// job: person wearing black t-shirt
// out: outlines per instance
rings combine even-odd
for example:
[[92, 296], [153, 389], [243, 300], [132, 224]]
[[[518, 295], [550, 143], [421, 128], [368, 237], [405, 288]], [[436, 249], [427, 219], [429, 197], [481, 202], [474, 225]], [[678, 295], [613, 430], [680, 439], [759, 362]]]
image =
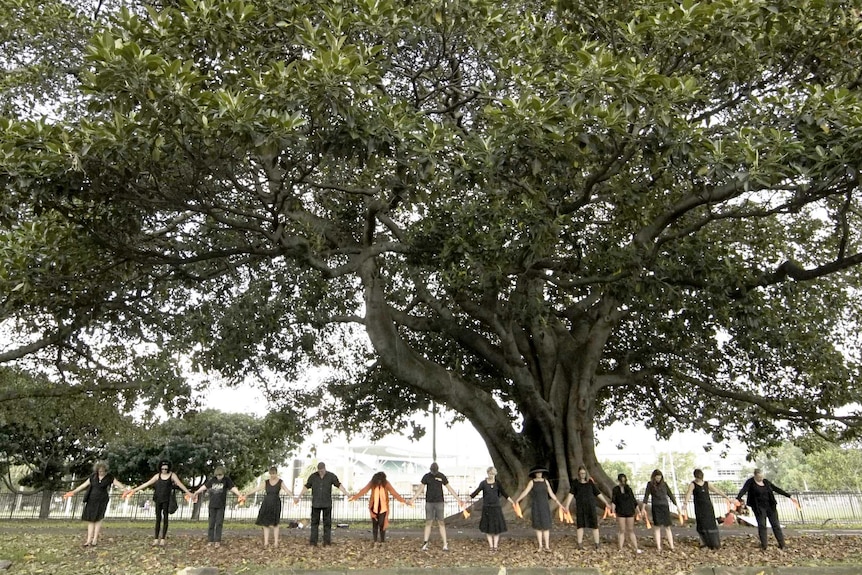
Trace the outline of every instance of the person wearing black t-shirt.
[[226, 476], [224, 467], [220, 466], [215, 468], [214, 473], [193, 495], [196, 502], [198, 496], [204, 492], [209, 492], [209, 498], [208, 513], [209, 517], [208, 532], [208, 544], [219, 547], [222, 537], [222, 532], [227, 500], [227, 493], [232, 491], [242, 502], [244, 498], [230, 477]]
[[445, 523], [445, 509], [443, 488], [445, 487], [456, 499], [459, 495], [451, 486], [446, 476], [439, 472], [439, 465], [435, 462], [430, 465], [430, 471], [422, 477], [421, 484], [425, 486], [425, 504], [426, 520], [424, 530], [423, 551], [428, 549], [432, 525], [436, 521], [438, 525], [443, 545], [443, 551], [448, 551], [448, 547]]

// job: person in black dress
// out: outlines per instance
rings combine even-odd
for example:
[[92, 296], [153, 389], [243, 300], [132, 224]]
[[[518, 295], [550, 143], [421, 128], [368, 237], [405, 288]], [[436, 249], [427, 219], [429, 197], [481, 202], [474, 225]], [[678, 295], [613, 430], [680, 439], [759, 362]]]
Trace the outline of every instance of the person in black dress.
[[594, 481], [588, 475], [584, 466], [579, 466], [576, 479], [570, 485], [570, 492], [562, 505], [567, 510], [573, 498], [576, 506], [577, 543], [579, 548], [583, 547], [584, 528], [592, 529], [595, 548], [599, 549], [600, 539], [600, 533], [598, 529], [597, 506], [597, 499], [601, 501], [612, 510], [613, 505], [599, 490]]
[[715, 493], [730, 501], [729, 497], [722, 492], [705, 481], [703, 471], [696, 468], [693, 473], [695, 479], [690, 483], [683, 500], [683, 509], [687, 510], [689, 499], [693, 497], [696, 519], [696, 528], [703, 545], [711, 549], [720, 549], [720, 539], [718, 527], [715, 516], [715, 511], [710, 496], [710, 492]]
[[483, 501], [479, 527], [481, 532], [486, 534], [487, 541], [492, 552], [497, 552], [500, 534], [507, 531], [507, 528], [501, 505], [501, 500], [505, 499], [514, 505], [514, 501], [508, 495], [501, 484], [496, 480], [497, 470], [490, 466], [487, 470], [487, 478], [481, 481], [477, 489], [472, 492], [470, 497], [475, 498], [481, 491]]
[[641, 507], [644, 508], [651, 500], [651, 510], [655, 540], [658, 551], [662, 551], [661, 530], [664, 527], [669, 548], [673, 551], [675, 548], [671, 528], [670, 501], [678, 506], [677, 501], [668, 484], [664, 481], [662, 472], [657, 469], [652, 472], [650, 480], [646, 486]]
[[278, 475], [277, 467], [269, 467], [269, 478], [262, 484], [255, 489], [245, 494], [244, 498], [263, 490], [266, 492], [255, 523], [263, 528], [264, 548], [269, 547], [270, 530], [273, 537], [273, 547], [279, 547], [279, 526], [282, 509], [281, 492], [291, 496], [293, 495]]
[[208, 520], [208, 545], [220, 546], [227, 501], [227, 492], [233, 492], [239, 499], [241, 504], [245, 499], [230, 477], [226, 475], [226, 470], [222, 465], [215, 468], [213, 476], [209, 477], [193, 495], [193, 501], [197, 502], [198, 496], [205, 492], [209, 491]]
[[753, 476], [746, 481], [736, 498], [740, 505], [742, 504], [742, 497], [747, 494], [747, 506], [753, 510], [758, 527], [758, 533], [762, 550], [766, 550], [768, 537], [767, 520], [771, 525], [780, 549], [785, 548], [785, 541], [777, 513], [777, 502], [774, 494], [776, 493], [789, 498], [798, 506], [798, 501], [785, 491], [763, 477], [762, 469], [755, 469]]
[[171, 512], [171, 504], [176, 504], [173, 488], [180, 488], [190, 500], [191, 493], [175, 473], [171, 469], [171, 464], [167, 461], [160, 461], [158, 467], [158, 472], [146, 482], [124, 493], [124, 497], [129, 497], [137, 491], [153, 486], [154, 490], [153, 499], [155, 504], [156, 520], [152, 546], [164, 546], [169, 522], [168, 518]]
[[83, 547], [97, 546], [102, 522], [104, 518], [109, 500], [109, 490], [112, 485], [120, 489], [127, 489], [114, 476], [108, 473], [108, 465], [104, 462], [97, 462], [94, 466], [92, 475], [76, 488], [64, 494], [64, 498], [68, 498], [83, 490], [88, 489], [87, 494], [84, 499], [85, 504], [82, 515], [82, 520], [87, 522], [87, 539]]
[[548, 470], [537, 466], [529, 472], [530, 479], [525, 488], [515, 500], [516, 505], [532, 492], [531, 511], [531, 520], [532, 526], [536, 533], [539, 551], [550, 552], [549, 543], [549, 537], [552, 520], [549, 501], [551, 498], [559, 506], [561, 505], [546, 477]]
[[626, 536], [627, 534], [634, 548], [636, 553], [640, 554], [643, 551], [639, 549], [637, 539], [634, 530], [634, 522], [637, 509], [637, 501], [633, 491], [628, 484], [626, 474], [620, 473], [617, 478], [619, 484], [613, 488], [611, 500], [617, 517], [619, 551], [623, 550]]

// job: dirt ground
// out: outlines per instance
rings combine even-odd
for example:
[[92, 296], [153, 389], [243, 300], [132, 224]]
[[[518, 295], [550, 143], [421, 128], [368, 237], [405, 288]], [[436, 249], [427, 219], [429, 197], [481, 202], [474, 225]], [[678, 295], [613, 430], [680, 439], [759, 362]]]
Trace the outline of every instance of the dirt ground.
[[[657, 551], [651, 532], [641, 528], [636, 531], [643, 554], [635, 554], [628, 545], [622, 552], [617, 549], [616, 528], [609, 520], [601, 526], [601, 548], [595, 549], [590, 543], [582, 550], [576, 547], [576, 529], [570, 525], [555, 525], [551, 532], [552, 553], [538, 553], [534, 531], [527, 525], [511, 523], [508, 532], [502, 535], [498, 552], [492, 552], [473, 521], [451, 522], [448, 527], [449, 551], [443, 552], [438, 530], [433, 528], [428, 551], [420, 551], [423, 535], [421, 525], [390, 526], [385, 545], [373, 545], [369, 523], [358, 523], [334, 529], [332, 547], [313, 547], [308, 544], [309, 529], [282, 528], [279, 549], [263, 548], [260, 528], [245, 524], [226, 524], [220, 549], [206, 543], [206, 522], [172, 522], [165, 547], [151, 548], [153, 524], [105, 521], [102, 536], [97, 548], [82, 548], [86, 530], [84, 522], [0, 521], [0, 558], [14, 561], [9, 573], [68, 575], [95, 574], [142, 575], [154, 573], [170, 574], [191, 566], [216, 566], [222, 575], [250, 575], [300, 572], [306, 570], [371, 569], [385, 573], [387, 569], [427, 569], [431, 572], [473, 567], [543, 568], [558, 567], [598, 569], [603, 575], [654, 574], [687, 574], [705, 566], [805, 566], [862, 565], [862, 530], [831, 530], [787, 529], [788, 549], [780, 552], [773, 543], [765, 553], [759, 550], [756, 529], [738, 526], [722, 528], [722, 550], [712, 551], [700, 548], [694, 527], [673, 527], [676, 550]], [[585, 544], [593, 541], [587, 530]]]

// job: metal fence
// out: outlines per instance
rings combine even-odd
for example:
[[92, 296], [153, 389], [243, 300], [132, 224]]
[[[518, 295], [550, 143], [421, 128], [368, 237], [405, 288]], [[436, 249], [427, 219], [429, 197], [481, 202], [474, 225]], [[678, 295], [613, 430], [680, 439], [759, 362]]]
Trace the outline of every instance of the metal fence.
[[[800, 508], [796, 508], [788, 498], [778, 497], [778, 510], [782, 523], [817, 526], [827, 523], [862, 523], [862, 492], [801, 492], [793, 494], [800, 501]], [[121, 499], [119, 491], [115, 491], [108, 506], [106, 518], [133, 521], [150, 521], [154, 519], [154, 506], [148, 493], [138, 493], [126, 500]], [[0, 519], [38, 519], [42, 502], [42, 494], [27, 495], [11, 493], [0, 493]], [[340, 494], [333, 497], [333, 518], [337, 522], [368, 520], [367, 497], [350, 503]], [[78, 519], [83, 511], [83, 494], [64, 500], [61, 492], [52, 493], [49, 519]], [[242, 507], [230, 493], [225, 516], [226, 521], [255, 522], [263, 498], [262, 494], [253, 495]], [[296, 505], [292, 497], [283, 496], [282, 522], [305, 521], [310, 516], [311, 498], [305, 495]], [[412, 508], [397, 502], [390, 511], [392, 520], [420, 521], [425, 519], [424, 497], [416, 497]], [[193, 517], [194, 505], [178, 496], [179, 508], [171, 518], [189, 520]], [[468, 501], [468, 495], [461, 495], [457, 498], [446, 495], [446, 516], [460, 512], [459, 500]], [[713, 505], [717, 518], [728, 512], [726, 500], [712, 494]], [[208, 503], [201, 497], [197, 519], [204, 520], [208, 519]], [[694, 516], [693, 503], [687, 510], [689, 516]]]
[[[151, 494], [137, 493], [124, 501], [120, 496], [120, 492], [114, 489], [106, 513], [106, 518], [133, 521], [149, 521], [155, 519], [155, 507]], [[41, 494], [28, 495], [9, 493], [0, 493], [0, 519], [38, 519], [43, 498]], [[348, 501], [342, 494], [333, 495], [333, 520], [340, 522], [368, 520], [368, 496], [353, 502]], [[233, 494], [228, 494], [225, 521], [252, 522], [256, 520], [264, 494], [254, 494], [241, 506]], [[75, 519], [80, 518], [84, 505], [82, 493], [68, 499], [63, 499], [63, 492], [52, 493], [49, 519]], [[307, 521], [311, 513], [311, 496], [303, 496], [296, 504], [291, 496], [282, 496], [282, 521]], [[418, 497], [413, 500], [413, 508], [396, 502], [390, 512], [390, 520], [425, 520], [424, 497]], [[193, 518], [194, 504], [185, 501], [180, 492], [177, 496], [179, 507], [171, 519], [188, 520]], [[447, 516], [460, 512], [458, 498], [446, 496], [445, 507]], [[208, 503], [202, 496], [199, 501], [198, 519], [208, 520]], [[458, 497], [465, 502], [468, 496]]]
[[[827, 522], [840, 523], [862, 523], [862, 492], [798, 492], [791, 494], [801, 503], [798, 509], [788, 498], [777, 496], [778, 514], [783, 524], [811, 525], [821, 525]], [[711, 498], [716, 517], [724, 516], [729, 511], [726, 499], [711, 493]], [[693, 503], [690, 502], [687, 512], [689, 516], [693, 517]]]

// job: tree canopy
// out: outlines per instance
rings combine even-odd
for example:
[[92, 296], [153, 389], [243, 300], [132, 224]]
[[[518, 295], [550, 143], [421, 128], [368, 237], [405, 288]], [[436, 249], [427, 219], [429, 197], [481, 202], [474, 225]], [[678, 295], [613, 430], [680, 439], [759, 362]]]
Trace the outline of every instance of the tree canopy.
[[[382, 434], [411, 424], [410, 414], [434, 401], [468, 418], [486, 441], [501, 477], [520, 478], [533, 463], [547, 464], [564, 487], [580, 462], [605, 486], [610, 484], [594, 454], [594, 430], [615, 421], [639, 421], [665, 438], [678, 428], [709, 431], [716, 443], [737, 435], [755, 449], [809, 430], [829, 439], [859, 436], [859, 309], [862, 31], [858, 9], [837, 0], [725, 0], [445, 1], [353, 0], [292, 3], [245, 0], [180, 0], [120, 9], [95, 25], [69, 98], [83, 106], [36, 120], [8, 114], [0, 120], [0, 215], [0, 303], [4, 325], [16, 334], [0, 351], [0, 359], [96, 369], [104, 386], [154, 388], [159, 399], [182, 393], [182, 365], [235, 381], [258, 377], [277, 400], [321, 421]], [[308, 392], [301, 385], [315, 365], [328, 366], [332, 377]]]
[[287, 420], [274, 413], [262, 418], [244, 414], [225, 413], [211, 409], [193, 413], [138, 430], [137, 434], [127, 434], [106, 445], [106, 456], [114, 473], [123, 481], [132, 484], [144, 482], [157, 472], [159, 461], [170, 460], [173, 469], [190, 488], [199, 486], [220, 465], [225, 466], [230, 477], [240, 487], [266, 472], [271, 465], [283, 462], [301, 439], [298, 432], [303, 426], [292, 420]]

